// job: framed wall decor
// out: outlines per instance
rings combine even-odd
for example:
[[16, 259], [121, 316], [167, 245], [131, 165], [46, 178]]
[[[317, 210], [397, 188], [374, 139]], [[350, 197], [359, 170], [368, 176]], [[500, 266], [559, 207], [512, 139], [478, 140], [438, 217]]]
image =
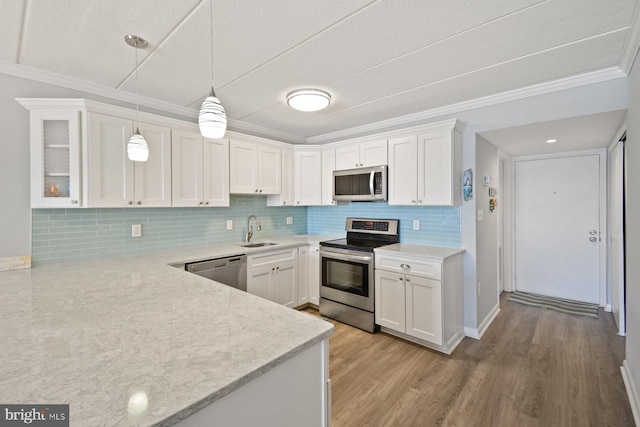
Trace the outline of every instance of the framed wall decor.
[[466, 201], [473, 199], [473, 174], [472, 169], [468, 169], [463, 172], [462, 181], [462, 187], [464, 199]]

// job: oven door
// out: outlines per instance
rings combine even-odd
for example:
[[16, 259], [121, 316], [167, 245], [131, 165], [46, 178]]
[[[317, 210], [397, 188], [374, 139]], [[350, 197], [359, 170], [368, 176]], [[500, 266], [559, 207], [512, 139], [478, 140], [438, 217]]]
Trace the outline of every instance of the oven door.
[[374, 270], [373, 253], [359, 251], [321, 248], [320, 254], [321, 258], [321, 278], [320, 297], [371, 312], [374, 312]]

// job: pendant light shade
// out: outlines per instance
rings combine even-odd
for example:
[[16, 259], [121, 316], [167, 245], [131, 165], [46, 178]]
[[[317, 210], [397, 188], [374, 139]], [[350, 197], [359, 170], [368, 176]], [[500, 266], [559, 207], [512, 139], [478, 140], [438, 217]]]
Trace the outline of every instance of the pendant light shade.
[[149, 148], [147, 143], [143, 136], [142, 136], [137, 128], [136, 131], [131, 137], [128, 142], [127, 147], [127, 155], [130, 160], [135, 161], [144, 162], [148, 160], [149, 152]]
[[[140, 132], [136, 124], [136, 130], [129, 140], [127, 146], [127, 155], [129, 159], [133, 161], [144, 162], [148, 160], [149, 152], [148, 144]], [[135, 77], [136, 99], [136, 122], [138, 122], [139, 109], [138, 100], [138, 68], [137, 49], [145, 49], [148, 45], [147, 41], [135, 35], [125, 35], [125, 42], [136, 49], [135, 60]]]
[[199, 114], [198, 122], [201, 135], [207, 138], [222, 138], [226, 132], [227, 124], [227, 120], [225, 110], [219, 100], [216, 96], [213, 87], [209, 96], [203, 101]]
[[210, 0], [210, 46], [211, 72], [211, 92], [205, 99], [202, 104], [199, 112], [198, 121], [200, 131], [202, 136], [208, 138], [222, 138], [225, 134], [227, 127], [227, 119], [225, 110], [215, 93], [213, 86], [213, 0]]

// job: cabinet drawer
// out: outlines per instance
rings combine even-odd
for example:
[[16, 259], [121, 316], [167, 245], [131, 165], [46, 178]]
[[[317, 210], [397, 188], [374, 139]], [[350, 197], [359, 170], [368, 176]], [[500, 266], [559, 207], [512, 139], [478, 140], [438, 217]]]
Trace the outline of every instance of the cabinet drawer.
[[438, 261], [434, 261], [416, 258], [407, 258], [384, 256], [376, 256], [375, 259], [376, 269], [382, 269], [388, 271], [414, 275], [436, 280], [441, 280], [442, 273], [442, 263]]
[[296, 246], [292, 248], [282, 249], [263, 252], [252, 254], [247, 256], [247, 267], [248, 269], [260, 267], [272, 264], [273, 263], [281, 263], [287, 261], [296, 261], [298, 249]]

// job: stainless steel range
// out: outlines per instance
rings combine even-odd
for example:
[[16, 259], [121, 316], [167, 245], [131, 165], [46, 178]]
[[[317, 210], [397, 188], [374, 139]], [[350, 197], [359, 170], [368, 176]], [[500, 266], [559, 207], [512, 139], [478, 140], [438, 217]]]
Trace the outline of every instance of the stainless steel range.
[[347, 238], [320, 242], [321, 272], [321, 281], [319, 310], [321, 315], [328, 317], [373, 333], [376, 329], [374, 310], [374, 248], [399, 242], [399, 219], [376, 219], [346, 218]]

